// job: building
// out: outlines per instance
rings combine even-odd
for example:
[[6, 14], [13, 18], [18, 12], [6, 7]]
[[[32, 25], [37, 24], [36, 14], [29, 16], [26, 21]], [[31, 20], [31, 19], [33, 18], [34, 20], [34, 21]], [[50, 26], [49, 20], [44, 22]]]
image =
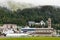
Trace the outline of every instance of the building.
[[17, 25], [15, 24], [4, 24], [3, 27], [6, 28], [17, 28]]
[[[42, 22], [36, 23], [36, 22], [31, 21], [29, 22], [29, 26], [27, 25], [24, 28], [21, 28], [20, 30], [18, 29], [16, 24], [5, 24], [4, 25], [0, 27], [0, 32], [5, 33], [5, 34], [13, 34], [13, 33], [15, 34], [15, 33], [19, 33], [20, 34], [22, 30], [22, 33], [28, 34], [33, 36], [56, 36], [56, 30], [51, 27], [51, 18], [48, 18], [47, 24], [48, 24], [48, 27], [47, 28], [44, 28], [45, 25], [45, 22], [44, 21], [41, 21]], [[36, 27], [32, 28], [30, 27], [31, 25], [39, 25], [39, 27], [36, 26]], [[42, 25], [40, 26], [40, 25]], [[41, 27], [41, 26], [43, 26]]]
[[7, 34], [12, 33], [14, 33], [15, 30], [17, 33], [17, 25], [15, 24], [5, 24], [0, 27], [0, 32], [3, 33]]
[[[31, 35], [36, 36], [56, 36], [56, 30], [51, 27], [51, 18], [48, 18], [48, 27], [46, 28], [43, 27], [39, 28], [34, 27], [36, 28], [22, 28], [22, 31]], [[43, 25], [44, 24], [45, 26], [45, 23], [43, 21], [39, 22]], [[33, 24], [39, 25], [39, 23], [36, 24], [36, 23]], [[31, 23], [32, 23], [32, 22], [31, 21]]]
[[29, 34], [33, 36], [55, 36], [56, 34], [56, 33], [53, 28], [22, 28], [22, 32], [23, 30], [24, 32]]

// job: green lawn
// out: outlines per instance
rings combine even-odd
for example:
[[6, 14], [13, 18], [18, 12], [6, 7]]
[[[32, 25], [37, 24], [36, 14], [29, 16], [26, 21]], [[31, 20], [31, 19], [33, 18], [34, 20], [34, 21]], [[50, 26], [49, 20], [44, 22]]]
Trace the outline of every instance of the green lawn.
[[6, 37], [8, 38], [0, 38], [0, 40], [60, 40], [60, 37], [22, 37], [16, 38], [12, 38]]

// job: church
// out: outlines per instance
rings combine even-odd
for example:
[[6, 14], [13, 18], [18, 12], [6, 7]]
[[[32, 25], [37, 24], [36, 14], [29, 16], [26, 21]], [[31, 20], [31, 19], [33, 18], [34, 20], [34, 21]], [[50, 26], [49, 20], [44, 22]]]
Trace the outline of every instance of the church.
[[56, 30], [51, 27], [51, 18], [48, 18], [48, 22], [46, 23], [48, 23], [48, 27], [46, 28], [45, 28], [42, 26], [46, 24], [42, 21], [40, 23], [30, 22], [29, 21], [30, 25], [29, 23], [30, 27], [32, 25], [40, 25], [41, 23], [42, 27], [40, 28], [35, 28], [37, 27], [33, 28], [29, 28], [27, 25], [26, 28], [22, 28], [22, 32], [23, 31], [30, 34], [30, 35], [35, 36], [56, 36]]

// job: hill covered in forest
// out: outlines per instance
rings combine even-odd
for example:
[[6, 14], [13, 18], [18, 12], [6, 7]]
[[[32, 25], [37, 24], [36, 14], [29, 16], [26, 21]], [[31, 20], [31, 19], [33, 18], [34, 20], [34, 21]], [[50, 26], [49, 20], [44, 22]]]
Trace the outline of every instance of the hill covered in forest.
[[31, 21], [40, 22], [41, 20], [48, 21], [46, 20], [50, 17], [52, 19], [52, 23], [53, 25], [52, 26], [56, 29], [60, 29], [60, 8], [59, 7], [51, 6], [45, 5], [47, 6], [40, 6], [32, 8], [28, 8], [24, 9], [23, 10], [19, 9], [16, 11], [12, 11], [4, 7], [0, 7], [0, 24], [11, 24], [9, 23], [14, 24], [16, 24], [21, 26], [24, 25], [25, 25], [29, 22], [27, 21]]

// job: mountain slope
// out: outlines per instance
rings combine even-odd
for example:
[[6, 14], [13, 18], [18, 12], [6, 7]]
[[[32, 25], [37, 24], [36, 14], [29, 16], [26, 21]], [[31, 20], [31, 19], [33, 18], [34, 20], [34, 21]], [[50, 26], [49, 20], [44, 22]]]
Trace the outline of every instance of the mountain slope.
[[22, 9], [34, 7], [32, 4], [23, 3], [19, 3], [12, 1], [8, 1], [8, 6], [13, 10], [21, 9], [22, 11]]
[[[25, 25], [23, 26], [28, 25], [28, 21], [32, 21], [39, 22], [42, 20], [44, 20], [46, 22], [49, 17], [52, 19], [52, 27], [56, 29], [60, 29], [60, 8], [57, 8], [53, 6], [50, 6], [46, 5], [48, 6], [43, 6], [31, 8], [27, 8], [22, 10], [18, 9], [17, 11], [12, 11], [6, 8], [2, 7], [0, 7], [0, 24], [11, 24], [9, 23], [13, 24], [22, 25], [20, 26]], [[53, 26], [53, 24], [54, 24], [54, 25]]]
[[17, 9], [21, 9], [22, 11], [22, 9], [34, 7], [34, 5], [26, 3], [19, 3], [12, 0], [13, 1], [9, 0], [3, 0], [1, 1], [0, 2], [0, 6], [5, 7], [6, 7], [11, 10], [15, 10], [16, 12]]

